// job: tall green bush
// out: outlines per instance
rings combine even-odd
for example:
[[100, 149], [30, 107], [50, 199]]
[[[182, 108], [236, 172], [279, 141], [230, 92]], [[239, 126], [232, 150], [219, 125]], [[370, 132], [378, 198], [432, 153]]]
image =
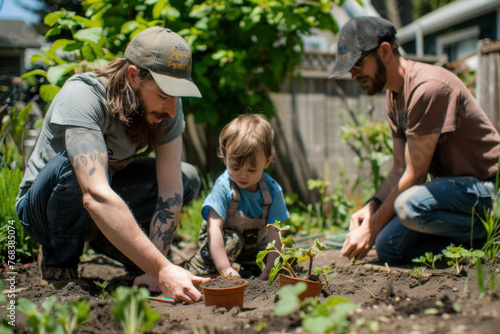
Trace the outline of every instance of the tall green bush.
[[193, 113], [198, 123], [206, 122], [219, 128], [247, 108], [270, 115], [275, 111], [269, 93], [279, 91], [287, 76], [293, 73], [296, 66], [300, 64], [303, 51], [302, 35], [310, 35], [313, 28], [338, 32], [338, 27], [331, 13], [332, 6], [341, 6], [345, 0], [278, 1], [216, 0], [201, 1], [187, 0], [88, 0], [83, 3], [86, 17], [79, 16], [74, 12], [62, 10], [48, 14], [43, 20], [50, 28], [45, 37], [55, 40], [51, 48], [44, 49], [46, 55], [35, 55], [30, 61], [35, 65], [43, 64], [44, 68], [28, 72], [24, 77], [34, 76], [43, 77], [45, 81], [40, 88], [41, 97], [46, 101], [51, 101], [66, 79], [76, 71], [88, 71], [122, 55], [129, 40], [141, 31], [152, 26], [168, 27], [185, 38], [193, 51], [193, 78], [203, 95], [203, 99], [191, 99], [184, 105], [186, 113]]
[[363, 192], [372, 195], [377, 192], [385, 179], [386, 175], [382, 169], [385, 164], [391, 160], [393, 151], [392, 144], [392, 139], [388, 122], [385, 120], [375, 120], [370, 113], [364, 110], [359, 110], [357, 114], [351, 116], [353, 121], [341, 128], [341, 140], [349, 146], [356, 154], [355, 162], [362, 169], [370, 168], [371, 172], [370, 182], [364, 181], [360, 175], [355, 181], [354, 190], [357, 186], [361, 185]]

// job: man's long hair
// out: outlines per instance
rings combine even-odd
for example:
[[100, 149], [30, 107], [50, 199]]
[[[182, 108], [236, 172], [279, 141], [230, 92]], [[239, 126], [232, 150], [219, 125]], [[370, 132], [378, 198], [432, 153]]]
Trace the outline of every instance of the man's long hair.
[[[107, 99], [112, 113], [115, 118], [125, 125], [128, 137], [132, 144], [136, 144], [138, 149], [147, 146], [153, 147], [161, 143], [164, 133], [164, 122], [152, 125], [148, 124], [144, 117], [144, 111], [138, 93], [138, 89], [134, 89], [131, 85], [128, 79], [128, 67], [133, 64], [124, 58], [118, 58], [109, 63], [107, 67], [99, 69], [95, 69], [95, 73], [99, 76], [108, 77], [107, 89]], [[147, 80], [153, 80], [151, 73], [147, 70], [136, 66], [138, 70], [138, 76], [140, 80], [140, 85]]]

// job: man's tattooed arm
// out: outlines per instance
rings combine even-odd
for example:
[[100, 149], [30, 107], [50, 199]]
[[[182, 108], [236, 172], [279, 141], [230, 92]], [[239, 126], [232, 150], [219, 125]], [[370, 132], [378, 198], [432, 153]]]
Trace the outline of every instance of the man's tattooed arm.
[[176, 192], [174, 197], [164, 200], [160, 195], [158, 198], [154, 215], [151, 227], [152, 239], [153, 243], [163, 252], [171, 246], [177, 227], [177, 221], [175, 212], [180, 212], [182, 204], [182, 196]]
[[66, 136], [65, 138], [68, 157], [75, 170], [82, 168], [88, 169], [88, 176], [92, 176], [95, 172], [97, 167], [104, 168], [106, 171], [107, 156], [107, 152], [103, 136], [101, 132], [84, 128], [70, 128], [66, 130]]

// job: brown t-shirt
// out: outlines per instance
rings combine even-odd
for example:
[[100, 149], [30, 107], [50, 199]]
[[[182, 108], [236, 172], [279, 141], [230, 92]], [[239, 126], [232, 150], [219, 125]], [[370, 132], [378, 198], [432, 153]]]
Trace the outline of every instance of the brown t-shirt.
[[484, 180], [495, 176], [498, 168], [498, 160], [500, 152], [500, 135], [474, 98], [459, 78], [451, 72], [441, 67], [411, 61], [407, 61], [403, 92], [399, 94], [388, 90], [386, 101], [390, 126], [393, 138], [410, 138], [439, 133], [440, 135], [433, 158], [433, 167], [430, 173], [434, 176], [475, 176]]

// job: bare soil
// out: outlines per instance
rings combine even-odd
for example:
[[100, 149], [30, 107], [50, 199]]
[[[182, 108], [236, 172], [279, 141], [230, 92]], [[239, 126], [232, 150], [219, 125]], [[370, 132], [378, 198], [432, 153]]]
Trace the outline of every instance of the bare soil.
[[[358, 319], [372, 320], [378, 322], [378, 333], [406, 333], [410, 334], [427, 333], [476, 333], [487, 334], [500, 332], [500, 304], [499, 293], [489, 290], [481, 299], [476, 276], [476, 267], [466, 265], [459, 275], [454, 267], [435, 270], [426, 269], [420, 279], [409, 276], [409, 269], [415, 266], [411, 263], [406, 267], [390, 267], [378, 262], [373, 250], [364, 261], [353, 264], [340, 255], [339, 249], [329, 249], [326, 257], [315, 259], [315, 266], [329, 265], [334, 271], [334, 276], [327, 281], [320, 297], [321, 302], [331, 296], [340, 296], [360, 305], [359, 310], [350, 316], [350, 322], [356, 333], [369, 333], [367, 326], [355, 325]], [[228, 310], [205, 306], [203, 301], [193, 304], [174, 304], [151, 301], [152, 305], [162, 316], [147, 333], [202, 333], [235, 334], [257, 333], [255, 329], [257, 324], [266, 326], [259, 333], [305, 333], [301, 326], [301, 319], [298, 312], [281, 318], [273, 314], [279, 288], [279, 280], [270, 285], [253, 277], [248, 279], [243, 310], [235, 308]], [[40, 286], [38, 265], [34, 263], [28, 265], [18, 264], [16, 268], [16, 298], [23, 297], [40, 304], [52, 295], [56, 295], [58, 303], [65, 303], [73, 299], [89, 298], [92, 304], [90, 321], [78, 328], [76, 333], [122, 333], [122, 329], [115, 321], [110, 312], [110, 307], [114, 302], [113, 298], [103, 299], [97, 297], [102, 291], [93, 283], [89, 292], [72, 283], [56, 292]], [[80, 264], [79, 272], [81, 277], [90, 283], [94, 281], [110, 281], [110, 287], [131, 284], [131, 278], [119, 264], [101, 256]], [[483, 269], [485, 281], [493, 274], [492, 281], [500, 282], [500, 269], [498, 265], [485, 265]], [[15, 333], [29, 333], [25, 317], [17, 311]], [[182, 251], [177, 249], [174, 255], [174, 262], [179, 263], [194, 249], [182, 246]], [[2, 279], [8, 278], [7, 271], [2, 269], [0, 275]], [[491, 285], [486, 281], [486, 287]]]

